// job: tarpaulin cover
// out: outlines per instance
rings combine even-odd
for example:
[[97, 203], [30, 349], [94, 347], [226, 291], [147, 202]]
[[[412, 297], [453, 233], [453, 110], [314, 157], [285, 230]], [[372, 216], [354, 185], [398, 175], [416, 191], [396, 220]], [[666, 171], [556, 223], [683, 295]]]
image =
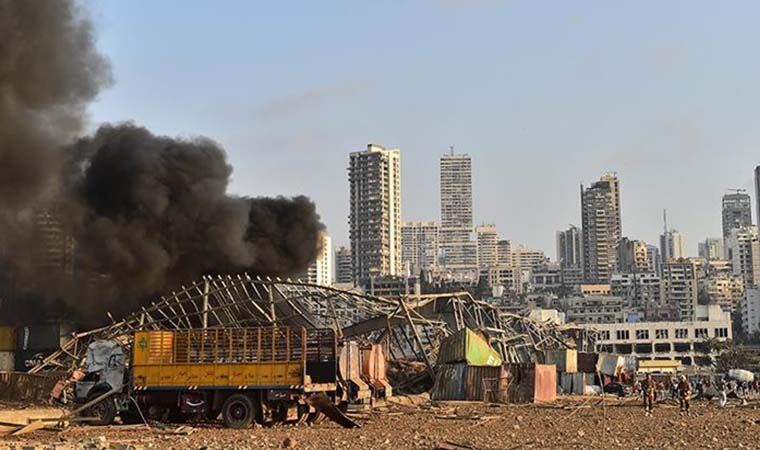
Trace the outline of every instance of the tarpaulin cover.
[[754, 374], [749, 371], [741, 369], [731, 369], [728, 373], [729, 377], [739, 381], [744, 382], [750, 383], [750, 382], [754, 381]]
[[623, 357], [617, 355], [606, 353], [600, 353], [596, 367], [597, 371], [603, 374], [612, 376], [616, 376], [619, 371], [624, 368], [625, 362]]
[[535, 364], [535, 371], [534, 396], [534, 402], [552, 402], [556, 400], [557, 396], [557, 376], [556, 367], [553, 365], [543, 365]]

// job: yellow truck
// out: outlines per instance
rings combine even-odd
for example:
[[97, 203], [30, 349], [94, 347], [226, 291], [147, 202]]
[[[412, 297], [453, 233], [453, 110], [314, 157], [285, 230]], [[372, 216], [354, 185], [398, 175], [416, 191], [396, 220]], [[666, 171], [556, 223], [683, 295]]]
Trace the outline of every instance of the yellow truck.
[[110, 424], [118, 414], [124, 420], [147, 418], [179, 421], [193, 417], [221, 418], [227, 427], [242, 428], [254, 422], [265, 423], [317, 421], [323, 412], [329, 415], [339, 412], [332, 406], [342, 395], [338, 378], [337, 339], [334, 331], [327, 329], [313, 330], [297, 327], [267, 327], [263, 328], [214, 328], [173, 331], [136, 331], [127, 347], [116, 341], [95, 341], [88, 347], [87, 362], [83, 377], [75, 384], [75, 398], [88, 406], [84, 416], [97, 418], [96, 423]]

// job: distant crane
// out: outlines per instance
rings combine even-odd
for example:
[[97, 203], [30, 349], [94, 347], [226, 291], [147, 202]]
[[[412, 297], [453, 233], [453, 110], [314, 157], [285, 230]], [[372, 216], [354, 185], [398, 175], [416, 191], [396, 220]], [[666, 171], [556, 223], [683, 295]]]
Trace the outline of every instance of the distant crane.
[[746, 189], [740, 188], [727, 188], [726, 191], [734, 192], [736, 194], [742, 193], [746, 193], [747, 191]]

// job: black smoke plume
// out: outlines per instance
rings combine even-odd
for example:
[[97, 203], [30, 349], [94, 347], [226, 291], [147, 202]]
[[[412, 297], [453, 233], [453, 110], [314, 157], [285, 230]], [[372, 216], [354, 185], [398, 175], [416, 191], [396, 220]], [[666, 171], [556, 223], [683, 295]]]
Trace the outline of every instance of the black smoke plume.
[[25, 320], [25, 315], [40, 317], [41, 310], [68, 311], [93, 322], [103, 321], [107, 310], [117, 315], [134, 311], [143, 300], [208, 274], [248, 271], [255, 274], [292, 275], [303, 271], [318, 255], [323, 227], [314, 205], [308, 198], [251, 198], [229, 195], [227, 190], [232, 170], [221, 147], [209, 138], [175, 139], [157, 135], [130, 123], [101, 126], [94, 135], [80, 138], [87, 105], [111, 79], [109, 64], [95, 49], [92, 26], [73, 0], [0, 0], [0, 201], [5, 206], [0, 216], [0, 248], [3, 265], [0, 269], [0, 308], [10, 320]]

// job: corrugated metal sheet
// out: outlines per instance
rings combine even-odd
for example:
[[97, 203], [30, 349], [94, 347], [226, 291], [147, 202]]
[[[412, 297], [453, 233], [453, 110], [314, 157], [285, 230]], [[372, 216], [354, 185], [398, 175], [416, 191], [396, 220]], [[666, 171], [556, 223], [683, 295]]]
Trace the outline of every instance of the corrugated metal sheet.
[[484, 401], [485, 397], [485, 388], [484, 383], [489, 383], [489, 389], [492, 382], [497, 382], [502, 377], [503, 371], [501, 366], [496, 367], [482, 366], [468, 366], [466, 370], [465, 381], [465, 392], [466, 400], [477, 401]]
[[606, 375], [615, 376], [617, 375], [618, 371], [624, 367], [624, 359], [620, 356], [613, 354], [605, 353], [601, 353], [597, 362], [596, 369], [599, 372]]
[[0, 328], [0, 352], [13, 352], [16, 348], [15, 330], [14, 327], [4, 326]]
[[574, 373], [578, 371], [578, 352], [573, 349], [565, 349], [561, 350], [550, 350], [545, 353], [545, 363], [551, 365], [555, 365], [560, 372], [570, 373]]
[[9, 372], [14, 370], [15, 364], [15, 357], [14, 352], [8, 351], [0, 351], [0, 372]]
[[430, 393], [431, 399], [439, 401], [444, 400], [466, 400], [465, 377], [467, 367], [467, 363], [456, 363], [454, 364], [439, 364], [436, 369], [435, 381]]
[[464, 362], [474, 366], [501, 366], [502, 360], [498, 352], [496, 352], [484, 338], [470, 329], [465, 328], [450, 336], [443, 341], [440, 346], [437, 363], [439, 364], [446, 364]]
[[584, 373], [596, 373], [596, 367], [598, 356], [598, 354], [594, 353], [583, 352], [579, 352], [577, 355], [577, 371]]

